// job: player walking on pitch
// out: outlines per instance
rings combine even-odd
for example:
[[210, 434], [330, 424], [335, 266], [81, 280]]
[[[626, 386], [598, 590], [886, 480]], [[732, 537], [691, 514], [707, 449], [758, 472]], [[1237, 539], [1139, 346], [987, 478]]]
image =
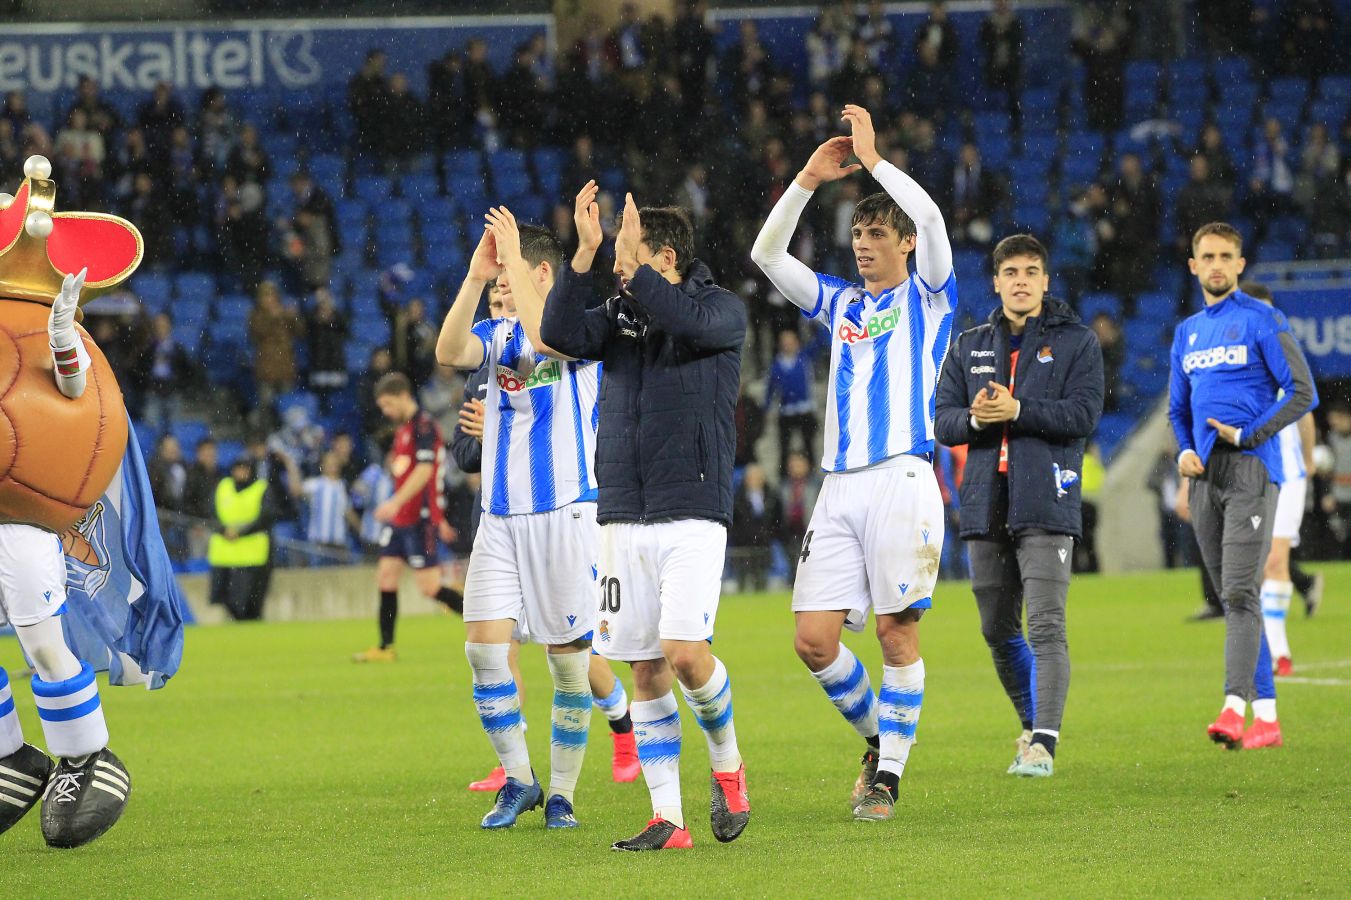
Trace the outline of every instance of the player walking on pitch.
[[606, 388], [600, 406], [596, 466], [600, 489], [601, 555], [597, 649], [603, 656], [632, 663], [636, 698], [631, 707], [641, 767], [652, 798], [654, 815], [642, 833], [612, 845], [617, 850], [654, 850], [691, 847], [679, 793], [680, 715], [672, 687], [676, 679], [707, 740], [712, 771], [710, 817], [714, 837], [726, 843], [739, 837], [751, 815], [745, 776], [734, 727], [731, 686], [726, 667], [711, 651], [733, 495], [734, 416], [746, 319], [741, 299], [715, 284], [706, 265], [693, 257], [693, 227], [687, 214], [677, 209], [638, 209], [629, 195], [615, 249], [622, 293], [599, 308], [585, 310], [592, 288], [594, 258], [602, 240], [594, 181], [578, 193], [575, 210], [579, 247], [543, 311], [518, 297], [522, 322], [541, 321], [543, 341], [571, 356], [603, 360]]
[[[510, 828], [522, 812], [544, 805], [548, 828], [575, 828], [574, 794], [586, 748], [593, 697], [588, 680], [589, 652], [595, 617], [592, 604], [596, 551], [594, 451], [594, 413], [600, 378], [599, 365], [558, 358], [548, 347], [531, 340], [518, 320], [492, 319], [472, 324], [485, 285], [494, 277], [503, 298], [548, 294], [564, 255], [556, 237], [541, 227], [517, 225], [503, 210], [491, 212], [466, 277], [444, 322], [437, 346], [438, 363], [464, 369], [489, 368], [482, 443], [488, 458], [482, 477], [484, 512], [475, 539], [465, 586], [466, 653], [473, 675], [473, 694], [478, 713], [507, 777], [483, 823], [483, 829]], [[545, 645], [554, 687], [548, 800], [534, 776], [525, 740], [518, 690], [507, 662], [514, 628], [524, 615], [532, 639]]]
[[1273, 709], [1268, 720], [1254, 703], [1255, 723], [1244, 735], [1247, 702], [1254, 697], [1254, 678], [1258, 661], [1264, 642], [1258, 587], [1261, 568], [1270, 548], [1279, 483], [1283, 477], [1276, 435], [1315, 406], [1318, 399], [1306, 363], [1283, 315], [1236, 289], [1244, 264], [1240, 232], [1226, 223], [1209, 223], [1194, 233], [1189, 267], [1202, 286], [1206, 307], [1177, 325], [1171, 353], [1170, 420], [1181, 451], [1178, 458], [1179, 475], [1190, 480], [1190, 511], [1202, 557], [1225, 606], [1225, 701], [1219, 717], [1207, 728], [1211, 739], [1230, 748], [1272, 746], [1280, 740]]
[[[855, 819], [889, 819], [915, 733], [924, 689], [924, 664], [919, 651], [917, 623], [931, 605], [944, 535], [944, 507], [932, 467], [935, 387], [948, 345], [957, 298], [951, 251], [942, 214], [924, 189], [878, 154], [870, 113], [850, 104], [842, 114], [853, 135], [823, 142], [781, 197], [755, 242], [751, 256], [782, 294], [832, 333], [823, 466], [827, 473], [802, 545], [793, 598], [796, 626], [795, 649], [840, 712], [868, 743], [852, 797]], [[886, 190], [861, 200], [853, 215], [852, 244], [862, 284], [815, 272], [786, 252], [799, 217], [818, 185], [845, 177], [865, 166]], [[884, 660], [882, 689], [876, 699], [863, 664], [839, 641], [843, 627], [861, 631], [872, 608]], [[907, 278], [907, 258], [916, 256], [916, 276]], [[863, 165], [843, 165], [852, 152]]]

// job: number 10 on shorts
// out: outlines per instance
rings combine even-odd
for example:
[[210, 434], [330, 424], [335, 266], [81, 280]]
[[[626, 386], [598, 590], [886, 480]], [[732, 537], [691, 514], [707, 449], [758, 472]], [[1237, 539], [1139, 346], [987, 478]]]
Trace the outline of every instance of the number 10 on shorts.
[[621, 588], [619, 579], [615, 577], [601, 577], [600, 582], [600, 599], [599, 612], [617, 613], [621, 606]]

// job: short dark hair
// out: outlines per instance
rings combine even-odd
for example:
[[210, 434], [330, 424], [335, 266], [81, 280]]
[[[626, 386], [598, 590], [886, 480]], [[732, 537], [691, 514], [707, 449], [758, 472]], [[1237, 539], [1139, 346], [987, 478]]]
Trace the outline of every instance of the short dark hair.
[[1044, 270], [1049, 271], [1049, 255], [1044, 245], [1036, 238], [1030, 234], [1023, 233], [1009, 236], [1000, 241], [996, 246], [992, 255], [992, 261], [993, 271], [997, 274], [1004, 261], [1014, 257], [1027, 256], [1040, 258]]
[[856, 205], [851, 222], [851, 226], [878, 223], [891, 227], [897, 232], [898, 238], [903, 239], [917, 234], [917, 229], [913, 220], [896, 202], [890, 195], [884, 192], [878, 192], [864, 198]]
[[548, 262], [552, 270], [557, 273], [564, 258], [564, 249], [559, 239], [547, 229], [533, 224], [521, 224], [519, 228], [522, 257], [531, 268], [535, 268], [542, 262]]
[[1193, 253], [1200, 240], [1206, 236], [1213, 235], [1227, 239], [1236, 244], [1241, 252], [1243, 241], [1242, 236], [1238, 230], [1228, 223], [1222, 222], [1212, 222], [1199, 227], [1192, 237], [1191, 246]]
[[400, 372], [389, 372], [380, 378], [375, 385], [375, 394], [377, 398], [385, 396], [412, 396], [412, 387], [411, 382], [407, 376]]
[[683, 278], [694, 258], [694, 227], [689, 213], [681, 207], [646, 207], [639, 210], [643, 243], [652, 251], [658, 251], [667, 246], [674, 250], [676, 271]]
[[1238, 286], [1239, 291], [1258, 300], [1266, 303], [1270, 305], [1274, 305], [1274, 297], [1272, 291], [1265, 284], [1255, 281], [1243, 281]]

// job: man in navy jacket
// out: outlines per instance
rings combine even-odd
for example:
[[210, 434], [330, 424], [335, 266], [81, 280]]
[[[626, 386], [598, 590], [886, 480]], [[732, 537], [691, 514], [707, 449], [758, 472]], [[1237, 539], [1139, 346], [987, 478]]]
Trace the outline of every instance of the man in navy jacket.
[[[614, 845], [618, 850], [657, 850], [692, 846], [679, 799], [680, 723], [671, 681], [676, 678], [708, 741], [711, 763], [711, 824], [716, 839], [731, 842], [741, 833], [750, 817], [744, 768], [736, 742], [727, 670], [710, 651], [733, 501], [734, 417], [747, 315], [740, 297], [716, 285], [707, 267], [693, 256], [693, 227], [683, 209], [638, 209], [629, 195], [615, 248], [622, 293], [599, 308], [585, 310], [592, 288], [592, 264], [602, 239], [594, 181], [577, 195], [575, 214], [579, 246], [570, 266], [565, 264], [539, 320], [540, 341], [560, 354], [603, 361], [595, 464], [599, 490], [597, 518], [601, 526], [600, 609], [595, 645], [600, 655], [631, 662], [637, 689], [631, 711], [639, 742], [639, 759], [653, 800], [654, 816], [644, 832]], [[522, 323], [529, 335], [537, 312], [518, 302]]]
[[[973, 589], [997, 673], [1024, 726], [1010, 774], [1051, 776], [1069, 680], [1065, 612], [1075, 538], [1081, 537], [1081, 466], [1086, 440], [1096, 428], [1104, 403], [1103, 357], [1096, 336], [1064, 302], [1046, 295], [1049, 284], [1046, 249], [1032, 235], [1015, 235], [1001, 241], [994, 250], [994, 287], [1002, 301], [987, 323], [960, 334], [945, 363], [936, 398], [935, 436], [947, 446], [969, 444], [961, 491], [961, 536], [968, 541]], [[1022, 632], [1022, 607], [1027, 606], [1027, 639]]]

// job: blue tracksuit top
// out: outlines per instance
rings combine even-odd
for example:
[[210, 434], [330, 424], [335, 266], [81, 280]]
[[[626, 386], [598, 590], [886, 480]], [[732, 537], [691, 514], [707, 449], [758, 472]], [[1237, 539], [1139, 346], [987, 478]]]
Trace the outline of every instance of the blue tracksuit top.
[[1206, 419], [1241, 428], [1241, 451], [1259, 457], [1273, 482], [1281, 483], [1283, 477], [1276, 434], [1317, 405], [1317, 397], [1307, 364], [1283, 313], [1239, 291], [1225, 299], [1189, 317], [1177, 326], [1171, 352], [1170, 421], [1181, 451], [1195, 450], [1204, 465], [1210, 458], [1219, 434]]

